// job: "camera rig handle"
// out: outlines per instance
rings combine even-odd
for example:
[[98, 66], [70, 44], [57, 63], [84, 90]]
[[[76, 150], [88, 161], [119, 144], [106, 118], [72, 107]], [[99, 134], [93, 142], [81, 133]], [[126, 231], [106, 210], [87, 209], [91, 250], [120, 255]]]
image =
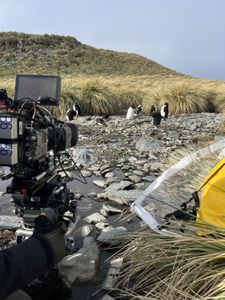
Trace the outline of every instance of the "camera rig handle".
[[34, 232], [37, 231], [42, 233], [46, 233], [48, 232], [58, 225], [58, 217], [54, 209], [49, 207], [50, 208], [43, 209], [38, 217], [36, 217], [34, 221], [35, 223], [34, 228]]

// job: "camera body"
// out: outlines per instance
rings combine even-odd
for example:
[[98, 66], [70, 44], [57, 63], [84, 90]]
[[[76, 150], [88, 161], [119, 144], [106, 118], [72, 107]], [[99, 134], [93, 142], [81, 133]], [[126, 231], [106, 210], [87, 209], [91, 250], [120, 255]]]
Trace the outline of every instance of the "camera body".
[[[10, 168], [10, 172], [6, 174], [1, 175], [1, 180], [12, 178], [11, 182], [6, 189], [6, 193], [11, 193], [16, 209], [17, 215], [23, 218], [24, 223], [29, 227], [33, 227], [35, 218], [39, 215], [41, 210], [49, 207], [53, 208], [59, 217], [63, 215], [67, 210], [74, 212], [75, 206], [72, 192], [68, 190], [66, 184], [59, 174], [59, 168], [63, 169], [63, 158], [68, 157], [67, 149], [76, 145], [78, 141], [78, 129], [76, 125], [72, 123], [65, 123], [57, 119], [46, 109], [45, 105], [59, 105], [59, 85], [60, 81], [58, 76], [32, 75], [17, 75], [16, 84], [16, 95], [23, 95], [22, 99], [17, 97], [13, 100], [8, 98], [0, 103], [0, 166], [5, 166]], [[51, 88], [48, 90], [48, 83]], [[55, 95], [58, 99], [54, 99]]]

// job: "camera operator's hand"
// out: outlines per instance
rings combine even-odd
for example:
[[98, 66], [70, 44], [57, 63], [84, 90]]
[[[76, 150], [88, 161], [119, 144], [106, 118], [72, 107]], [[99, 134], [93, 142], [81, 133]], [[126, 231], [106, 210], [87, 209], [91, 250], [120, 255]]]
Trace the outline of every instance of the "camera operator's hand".
[[40, 240], [47, 251], [47, 255], [49, 263], [52, 264], [57, 263], [62, 260], [62, 258], [66, 255], [65, 250], [65, 242], [64, 235], [68, 229], [64, 223], [58, 223], [57, 216], [53, 209], [49, 208], [42, 212], [40, 216], [35, 219], [34, 236]]

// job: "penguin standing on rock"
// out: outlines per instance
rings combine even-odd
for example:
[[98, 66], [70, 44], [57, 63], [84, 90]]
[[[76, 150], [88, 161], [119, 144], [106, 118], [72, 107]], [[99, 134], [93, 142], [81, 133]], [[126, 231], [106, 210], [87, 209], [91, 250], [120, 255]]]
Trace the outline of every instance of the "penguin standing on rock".
[[141, 115], [142, 111], [142, 106], [140, 105], [138, 105], [136, 109], [136, 113], [137, 115]]
[[161, 115], [164, 120], [166, 120], [168, 118], [169, 110], [169, 103], [166, 103], [162, 106], [161, 111]]
[[75, 117], [76, 118], [79, 117], [77, 116], [81, 114], [81, 110], [79, 106], [80, 105], [74, 104], [73, 104], [71, 108], [67, 110], [66, 115], [66, 120], [69, 122], [73, 121]]
[[153, 105], [152, 104], [150, 111], [150, 115], [153, 119], [153, 125], [155, 126], [159, 126], [161, 122], [161, 117], [162, 119], [161, 113], [158, 111], [157, 106]]

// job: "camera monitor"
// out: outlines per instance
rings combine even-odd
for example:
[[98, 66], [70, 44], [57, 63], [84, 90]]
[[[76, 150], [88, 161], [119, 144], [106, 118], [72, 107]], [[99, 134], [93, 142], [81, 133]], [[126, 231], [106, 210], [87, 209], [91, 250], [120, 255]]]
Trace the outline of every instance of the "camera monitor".
[[60, 101], [61, 80], [60, 76], [48, 75], [36, 75], [20, 74], [16, 75], [15, 98], [16, 101], [23, 102], [27, 99], [31, 99], [36, 101], [43, 105], [59, 105]]

